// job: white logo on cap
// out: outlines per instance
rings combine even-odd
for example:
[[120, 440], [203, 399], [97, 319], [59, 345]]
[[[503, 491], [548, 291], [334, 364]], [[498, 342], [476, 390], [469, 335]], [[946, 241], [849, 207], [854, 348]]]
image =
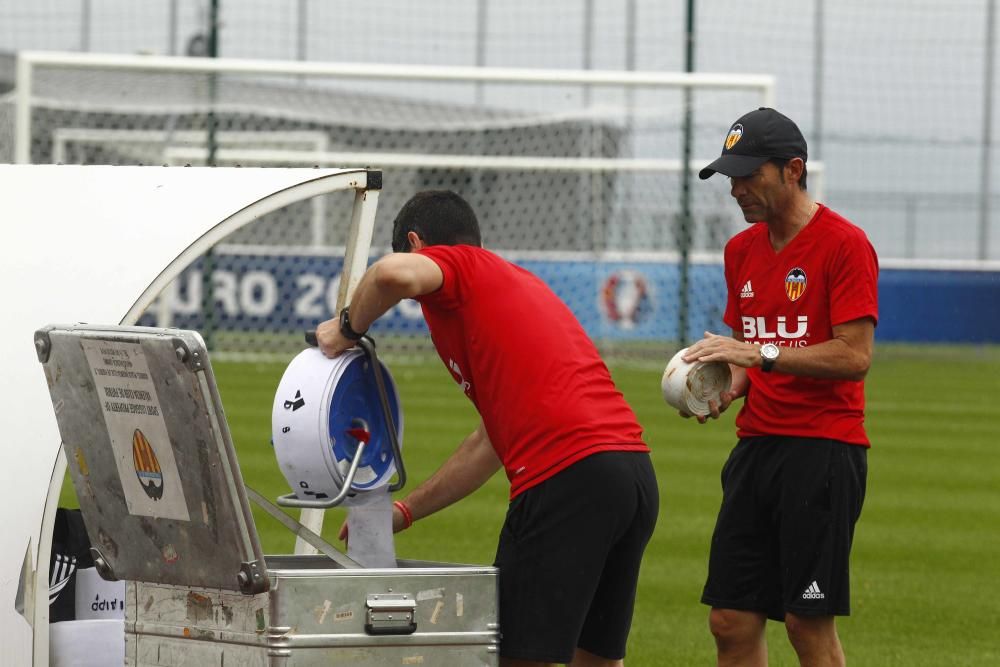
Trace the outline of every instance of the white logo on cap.
[[736, 143], [738, 143], [742, 136], [743, 132], [743, 126], [737, 122], [729, 132], [725, 141], [725, 150], [731, 150]]

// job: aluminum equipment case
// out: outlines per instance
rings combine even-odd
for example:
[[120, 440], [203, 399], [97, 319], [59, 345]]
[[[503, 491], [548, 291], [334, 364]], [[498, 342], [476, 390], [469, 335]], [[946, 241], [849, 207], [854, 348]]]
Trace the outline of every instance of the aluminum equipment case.
[[498, 664], [497, 570], [493, 567], [402, 561], [393, 569], [363, 569], [341, 554], [263, 556], [206, 347], [198, 332], [169, 329], [70, 325], [46, 327], [35, 333], [35, 345], [46, 376], [72, 478], [101, 576], [127, 580], [125, 632], [126, 664], [146, 666], [193, 665], [287, 666], [336, 665], [371, 667], [394, 665], [486, 666]]

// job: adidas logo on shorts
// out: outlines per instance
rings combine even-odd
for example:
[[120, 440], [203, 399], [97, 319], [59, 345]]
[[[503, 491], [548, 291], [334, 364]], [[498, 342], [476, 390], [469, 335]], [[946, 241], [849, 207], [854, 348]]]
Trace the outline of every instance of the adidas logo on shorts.
[[748, 280], [742, 288], [740, 295], [740, 298], [754, 298], [754, 292], [750, 280]]
[[802, 595], [802, 599], [825, 599], [825, 594], [821, 592], [816, 581], [813, 581], [807, 588]]

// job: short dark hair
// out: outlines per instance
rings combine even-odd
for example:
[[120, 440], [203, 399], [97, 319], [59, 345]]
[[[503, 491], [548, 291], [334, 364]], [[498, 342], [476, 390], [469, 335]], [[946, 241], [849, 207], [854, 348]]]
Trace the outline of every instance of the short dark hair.
[[[783, 167], [789, 162], [791, 158], [787, 159], [781, 158], [770, 158], [768, 161], [776, 166], [782, 175], [782, 181], [783, 179]], [[801, 190], [807, 190], [807, 166], [804, 159], [803, 161], [803, 169], [801, 177], [798, 184]]]
[[428, 245], [482, 245], [479, 223], [471, 206], [457, 193], [447, 190], [427, 190], [419, 192], [409, 199], [400, 210], [393, 223], [392, 248], [394, 252], [408, 252], [410, 248], [407, 236], [410, 231], [414, 232]]

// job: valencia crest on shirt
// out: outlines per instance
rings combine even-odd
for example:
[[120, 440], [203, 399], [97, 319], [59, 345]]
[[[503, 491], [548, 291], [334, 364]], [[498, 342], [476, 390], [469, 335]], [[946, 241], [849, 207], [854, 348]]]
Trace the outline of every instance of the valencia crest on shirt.
[[807, 286], [807, 278], [805, 273], [800, 267], [795, 267], [788, 272], [785, 278], [785, 290], [788, 297], [793, 302], [801, 298], [805, 291]]

